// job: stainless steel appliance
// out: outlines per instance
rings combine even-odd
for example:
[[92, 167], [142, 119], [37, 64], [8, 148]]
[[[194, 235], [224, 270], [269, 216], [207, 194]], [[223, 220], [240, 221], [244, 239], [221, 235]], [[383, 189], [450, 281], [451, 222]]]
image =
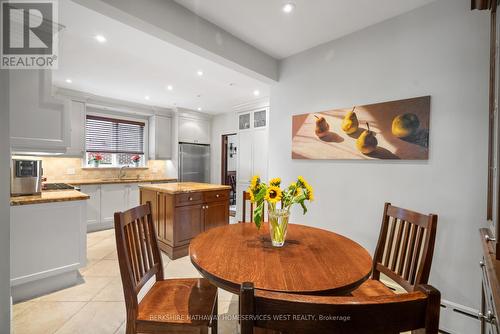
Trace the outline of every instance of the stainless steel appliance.
[[180, 182], [195, 182], [210, 183], [210, 146], [198, 144], [180, 143], [179, 146], [179, 170]]
[[32, 195], [37, 195], [41, 193], [42, 187], [42, 173], [43, 175], [42, 162], [40, 159], [26, 158], [12, 158], [11, 175], [11, 196]]

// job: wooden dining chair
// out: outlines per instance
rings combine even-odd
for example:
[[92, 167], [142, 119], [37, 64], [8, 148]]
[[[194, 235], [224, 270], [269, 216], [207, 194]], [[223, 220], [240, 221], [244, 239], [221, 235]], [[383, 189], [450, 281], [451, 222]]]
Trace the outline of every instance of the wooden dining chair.
[[377, 334], [398, 333], [417, 329], [420, 333], [437, 334], [439, 325], [440, 297], [440, 292], [436, 289], [429, 285], [417, 285], [414, 292], [380, 297], [351, 297], [317, 296], [294, 294], [290, 294], [254, 289], [253, 283], [243, 283], [240, 291], [241, 329], [241, 334], [252, 334], [263, 329], [286, 333], [310, 334], [308, 333]]
[[246, 192], [248, 191], [243, 191], [242, 196], [242, 217], [241, 222], [247, 222], [246, 217], [247, 216], [246, 212], [247, 206], [247, 202], [250, 202], [250, 222], [253, 222], [253, 208], [254, 208], [253, 204], [250, 200], [250, 193]]
[[[217, 288], [204, 279], [195, 278], [179, 279], [164, 279], [164, 274], [162, 260], [151, 212], [151, 202], [129, 210], [125, 212], [118, 212], [114, 214], [116, 240], [119, 264], [125, 299], [127, 315], [126, 322], [126, 334], [145, 333], [208, 333], [208, 328], [212, 327], [212, 333], [217, 333], [217, 324], [216, 317], [211, 316], [217, 314]], [[154, 276], [156, 280], [145, 296], [139, 301], [138, 296], [142, 289]]]
[[[250, 200], [250, 195], [247, 191], [243, 191], [242, 198], [242, 219], [243, 220], [239, 221], [244, 223], [247, 222], [246, 218], [247, 214], [246, 212], [247, 206], [247, 202], [250, 202], [250, 208], [249, 217], [250, 215], [249, 222], [252, 223], [253, 221], [253, 215], [254, 205]], [[264, 205], [264, 209], [263, 217], [264, 221], [268, 221], [268, 213], [266, 209], [266, 205]], [[266, 216], [266, 211], [267, 213], [267, 219]]]
[[372, 277], [351, 293], [355, 296], [376, 296], [394, 293], [380, 281], [380, 273], [384, 274], [408, 292], [414, 291], [417, 285], [428, 284], [434, 249], [438, 216], [433, 214], [426, 215], [393, 206], [389, 203], [385, 203], [382, 223], [378, 243], [374, 255]]

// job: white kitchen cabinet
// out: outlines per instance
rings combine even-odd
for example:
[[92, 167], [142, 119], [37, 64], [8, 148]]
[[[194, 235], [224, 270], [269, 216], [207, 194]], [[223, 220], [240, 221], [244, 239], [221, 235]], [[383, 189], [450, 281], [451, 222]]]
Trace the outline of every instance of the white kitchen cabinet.
[[124, 211], [140, 205], [140, 191], [137, 183], [132, 183], [128, 184], [113, 184], [91, 185], [83, 185], [80, 187], [82, 192], [90, 196], [87, 205], [87, 231], [90, 232], [112, 228], [114, 225], [114, 213], [120, 211]]
[[172, 158], [172, 121], [171, 117], [168, 117], [159, 115], [155, 115], [150, 118], [149, 125], [149, 158], [155, 160], [166, 160]]
[[101, 192], [100, 185], [84, 185], [80, 187], [82, 192], [90, 196], [90, 198], [87, 202], [87, 231], [93, 231], [101, 229], [100, 225], [101, 219]]
[[52, 84], [51, 71], [45, 70], [22, 70], [10, 72], [10, 82], [9, 100], [10, 108], [10, 125], [11, 147], [13, 152], [33, 152], [64, 153], [70, 144], [70, 120], [69, 109], [65, 107], [63, 101], [52, 96]]
[[243, 112], [238, 115], [239, 128], [238, 139], [239, 143], [237, 156], [238, 160], [237, 179], [238, 183], [244, 182], [249, 182], [252, 176], [259, 175], [263, 180], [267, 180], [268, 160], [268, 142], [267, 109], [259, 109], [254, 112]]
[[127, 209], [140, 205], [140, 193], [139, 189], [138, 184], [128, 184], [127, 186], [126, 184], [127, 204]]
[[14, 206], [10, 207], [10, 235], [11, 245], [10, 249], [11, 267], [10, 273], [11, 293], [14, 301], [25, 300], [76, 284], [81, 280], [78, 270], [86, 265], [86, 200], [76, 201], [60, 202]]
[[[238, 114], [238, 131], [237, 177], [237, 192], [236, 196], [237, 210], [237, 218], [240, 219], [242, 214], [242, 194], [248, 187], [253, 176], [258, 175], [264, 181], [268, 180], [268, 121], [268, 108], [261, 108], [254, 111], [246, 111]], [[247, 220], [250, 216], [250, 209], [248, 205], [247, 210]]]
[[238, 158], [237, 181], [238, 184], [242, 182], [249, 182], [252, 176], [253, 170], [252, 162], [253, 154], [253, 133], [249, 131], [244, 131], [239, 133], [238, 138], [239, 143], [238, 148], [237, 158]]
[[71, 156], [81, 157], [84, 155], [85, 147], [85, 132], [86, 110], [86, 106], [84, 102], [73, 100], [69, 100], [65, 103], [65, 107], [69, 108], [69, 112], [71, 121], [70, 138], [70, 145], [67, 149], [65, 156]]
[[113, 226], [114, 218], [114, 213], [120, 211], [124, 211], [129, 208], [127, 208], [127, 189], [126, 185], [122, 184], [108, 184], [104, 185], [101, 185], [101, 224], [104, 227]]
[[200, 144], [210, 144], [210, 124], [209, 120], [191, 118], [187, 117], [179, 117], [179, 127], [178, 132], [179, 142], [191, 143]]
[[252, 164], [252, 175], [259, 175], [262, 179], [267, 180], [268, 176], [267, 174], [268, 168], [268, 132], [267, 128], [254, 129], [252, 136], [252, 144], [253, 156], [251, 160]]

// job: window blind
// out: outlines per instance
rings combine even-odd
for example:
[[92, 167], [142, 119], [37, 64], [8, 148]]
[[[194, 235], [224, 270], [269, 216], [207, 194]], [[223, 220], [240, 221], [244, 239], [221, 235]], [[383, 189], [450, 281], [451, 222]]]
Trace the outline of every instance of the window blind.
[[87, 115], [86, 120], [86, 152], [113, 153], [144, 154], [144, 131], [145, 123], [98, 116]]

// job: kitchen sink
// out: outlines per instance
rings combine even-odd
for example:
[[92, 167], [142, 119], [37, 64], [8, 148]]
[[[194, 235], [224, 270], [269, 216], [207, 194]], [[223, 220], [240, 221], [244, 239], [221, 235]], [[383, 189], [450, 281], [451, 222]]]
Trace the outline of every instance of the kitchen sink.
[[109, 178], [105, 179], [100, 179], [105, 182], [110, 181], [139, 181], [142, 179], [136, 178]]

